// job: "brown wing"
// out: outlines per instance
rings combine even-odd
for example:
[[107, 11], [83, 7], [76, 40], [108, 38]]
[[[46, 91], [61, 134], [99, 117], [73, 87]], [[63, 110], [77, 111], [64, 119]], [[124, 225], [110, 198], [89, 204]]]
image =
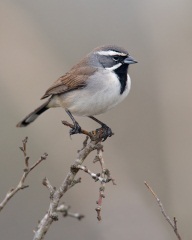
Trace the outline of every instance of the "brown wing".
[[47, 98], [48, 97], [52, 95], [63, 93], [80, 88], [82, 88], [86, 86], [86, 81], [90, 75], [95, 74], [93, 73], [97, 70], [94, 68], [86, 65], [84, 61], [81, 61], [81, 62], [72, 68], [69, 72], [62, 76], [57, 80], [55, 82], [45, 93], [42, 97], [41, 99]]

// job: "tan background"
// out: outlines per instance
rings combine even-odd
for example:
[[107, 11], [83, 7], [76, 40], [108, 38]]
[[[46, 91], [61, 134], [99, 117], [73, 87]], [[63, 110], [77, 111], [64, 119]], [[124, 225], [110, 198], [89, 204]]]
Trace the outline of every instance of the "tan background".
[[[28, 152], [32, 160], [36, 160], [45, 151], [49, 153], [48, 159], [31, 174], [27, 181], [31, 188], [17, 194], [0, 214], [0, 239], [5, 240], [32, 239], [33, 230], [47, 209], [49, 201], [48, 191], [41, 184], [43, 177], [47, 176], [54, 186], [59, 185], [76, 155], [76, 151], [81, 147], [83, 136], [75, 136], [70, 140], [67, 129], [61, 125], [60, 121], [68, 118], [62, 109], [50, 110], [29, 127], [24, 129], [16, 129], [15, 124], [41, 103], [40, 98], [53, 81], [65, 72], [82, 57], [96, 46], [113, 43], [125, 47], [139, 63], [129, 68], [132, 81], [132, 90], [127, 99], [116, 108], [99, 118], [112, 127], [116, 135], [104, 143], [105, 149], [104, 157], [107, 165], [111, 170], [118, 185], [114, 187], [108, 183], [103, 208], [103, 221], [99, 224], [96, 219], [95, 202], [98, 196], [98, 183], [94, 183], [89, 177], [82, 173], [83, 183], [66, 194], [64, 201], [72, 206], [72, 210], [83, 213], [87, 216], [81, 223], [74, 219], [61, 219], [51, 227], [46, 239], [97, 239], [111, 240], [116, 239], [175, 239], [174, 233], [163, 218], [154, 200], [143, 184], [144, 180], [148, 181], [158, 193], [169, 215], [177, 217], [180, 232], [184, 239], [190, 239], [192, 235], [191, 221], [192, 217], [192, 173], [192, 111], [191, 100], [192, 78], [192, 2], [187, 0], [140, 1], [136, 0], [58, 1], [1, 0], [0, 5], [0, 176], [0, 200], [7, 191], [18, 182], [24, 168], [22, 155], [18, 147], [25, 136], [29, 136]], [[98, 127], [91, 119], [77, 118], [80, 124], [90, 130]], [[90, 159], [86, 163], [91, 169], [95, 169]]]

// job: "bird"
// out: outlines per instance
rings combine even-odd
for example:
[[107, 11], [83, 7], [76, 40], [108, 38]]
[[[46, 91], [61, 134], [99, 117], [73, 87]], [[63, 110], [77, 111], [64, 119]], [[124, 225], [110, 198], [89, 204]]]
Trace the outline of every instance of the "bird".
[[112, 130], [107, 125], [96, 118], [95, 116], [104, 113], [124, 100], [127, 96], [131, 87], [131, 79], [128, 73], [129, 65], [137, 63], [137, 62], [124, 48], [114, 45], [104, 45], [94, 49], [74, 66], [65, 74], [56, 80], [47, 90], [41, 99], [48, 99], [44, 103], [37, 108], [16, 125], [18, 127], [25, 127], [32, 123], [40, 115], [50, 108], [61, 107], [64, 109], [71, 119], [73, 123], [73, 127], [70, 131], [70, 135], [76, 134], [81, 132], [81, 128], [79, 124], [75, 119], [74, 116], [81, 116], [88, 117], [100, 124], [105, 131], [104, 141], [108, 137], [112, 135]]

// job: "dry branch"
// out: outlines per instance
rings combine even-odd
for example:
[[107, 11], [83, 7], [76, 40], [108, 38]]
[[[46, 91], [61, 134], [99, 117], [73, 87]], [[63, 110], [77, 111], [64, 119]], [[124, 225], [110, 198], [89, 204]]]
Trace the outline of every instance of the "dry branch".
[[0, 211], [1, 211], [12, 197], [20, 190], [24, 189], [28, 187], [28, 185], [25, 185], [25, 181], [29, 173], [36, 167], [44, 160], [48, 157], [47, 153], [45, 153], [41, 156], [39, 160], [38, 160], [31, 166], [29, 166], [29, 156], [28, 158], [26, 150], [27, 142], [28, 138], [27, 137], [21, 142], [23, 142], [23, 146], [21, 147], [20, 148], [23, 153], [24, 157], [25, 165], [25, 169], [23, 170], [24, 172], [18, 184], [15, 188], [13, 188], [8, 192], [3, 200], [0, 204]]

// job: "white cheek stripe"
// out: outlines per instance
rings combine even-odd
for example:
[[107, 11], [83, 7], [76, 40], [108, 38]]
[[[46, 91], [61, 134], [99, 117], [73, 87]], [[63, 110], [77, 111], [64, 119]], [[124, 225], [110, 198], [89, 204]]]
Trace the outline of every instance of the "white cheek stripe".
[[114, 51], [110, 50], [108, 51], [99, 51], [95, 53], [98, 53], [99, 55], [112, 56], [118, 55], [121, 56], [127, 56], [127, 54]]
[[123, 64], [121, 63], [119, 63], [115, 65], [112, 67], [106, 68], [104, 69], [110, 70], [114, 70], [118, 68]]

